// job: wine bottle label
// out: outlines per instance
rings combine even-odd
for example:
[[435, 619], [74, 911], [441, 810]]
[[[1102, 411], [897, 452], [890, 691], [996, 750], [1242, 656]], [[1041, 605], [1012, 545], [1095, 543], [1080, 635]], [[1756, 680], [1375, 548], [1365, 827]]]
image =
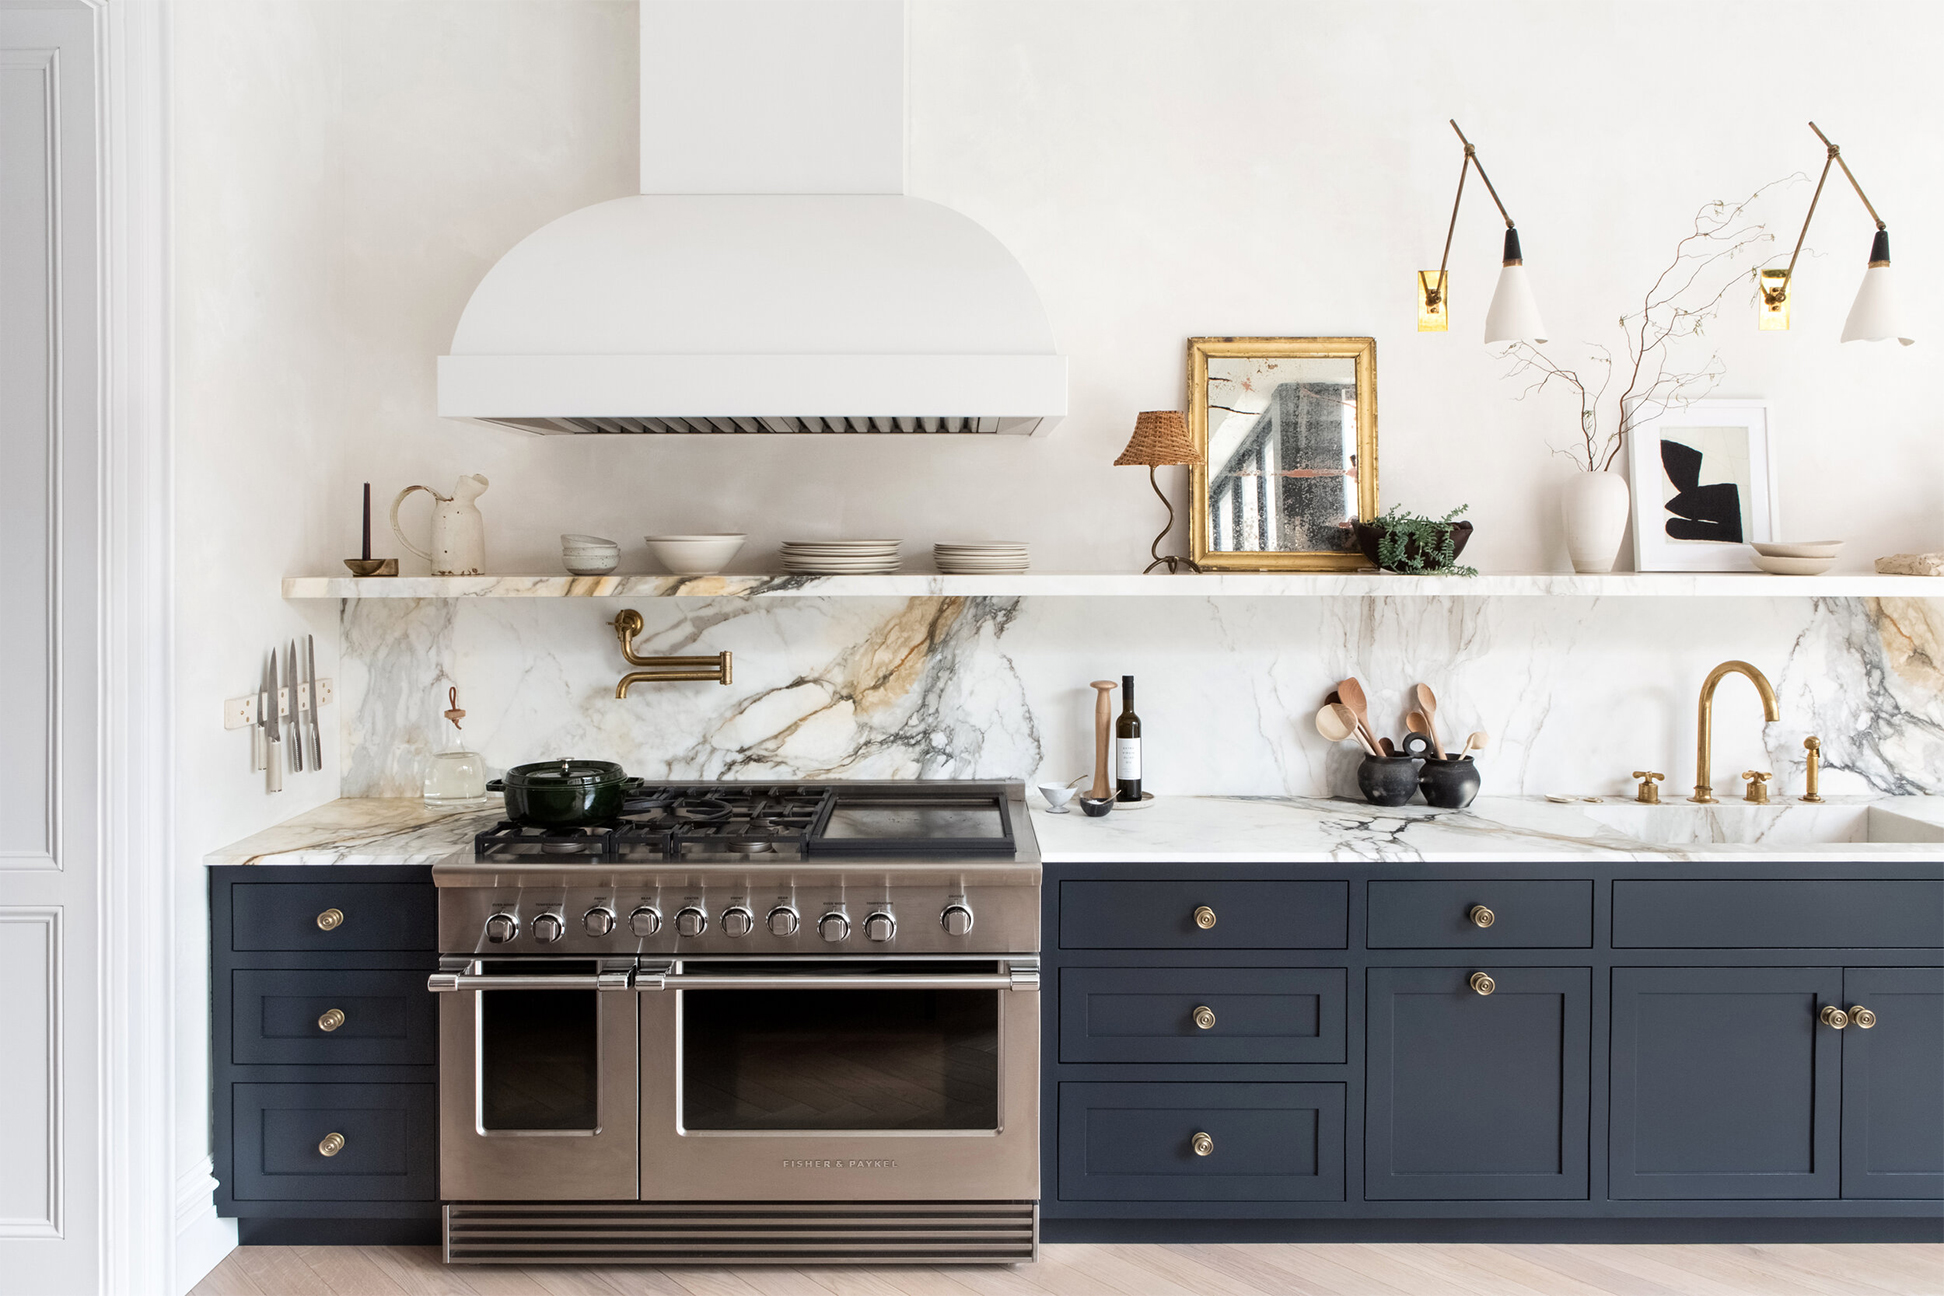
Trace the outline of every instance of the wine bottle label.
[[1141, 770], [1141, 740], [1137, 738], [1118, 738], [1117, 743], [1117, 778], [1121, 780], [1138, 780], [1142, 777]]

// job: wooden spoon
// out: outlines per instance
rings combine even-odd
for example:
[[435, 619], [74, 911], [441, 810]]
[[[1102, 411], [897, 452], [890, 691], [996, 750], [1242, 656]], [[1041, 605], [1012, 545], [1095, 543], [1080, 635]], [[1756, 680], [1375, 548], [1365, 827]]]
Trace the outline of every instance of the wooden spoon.
[[1376, 753], [1356, 724], [1354, 716], [1346, 705], [1339, 703], [1325, 705], [1316, 715], [1315, 722], [1319, 733], [1332, 742], [1340, 742], [1354, 738], [1370, 755]]
[[1340, 682], [1337, 691], [1342, 701], [1353, 713], [1372, 751], [1376, 751], [1376, 739], [1367, 714], [1367, 699], [1360, 682], [1352, 676]]
[[1467, 738], [1459, 755], [1462, 759], [1467, 753], [1475, 750], [1482, 751], [1488, 745], [1489, 739], [1488, 733], [1484, 731], [1474, 731]]
[[1443, 750], [1439, 745], [1429, 720], [1421, 711], [1413, 710], [1406, 717], [1407, 728], [1412, 732], [1423, 735], [1431, 742], [1437, 758], [1441, 760], [1446, 759]]
[[1421, 683], [1415, 686], [1414, 693], [1427, 724], [1426, 736], [1430, 738], [1438, 759], [1446, 759], [1446, 755], [1435, 728], [1435, 722], [1437, 703], [1435, 695], [1428, 685]]

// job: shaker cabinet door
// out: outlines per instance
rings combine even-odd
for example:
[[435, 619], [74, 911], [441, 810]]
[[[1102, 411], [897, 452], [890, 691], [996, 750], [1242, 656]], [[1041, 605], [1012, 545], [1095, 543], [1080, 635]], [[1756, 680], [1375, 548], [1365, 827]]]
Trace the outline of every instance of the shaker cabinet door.
[[[1591, 971], [1583, 968], [1480, 967], [1374, 968], [1368, 972], [1368, 1067], [1365, 1198], [1373, 1200], [1585, 1199], [1588, 1193]], [[1478, 970], [1491, 976], [1490, 994], [1480, 994], [1471, 981]]]
[[1868, 1030], [1853, 1023], [1842, 1033], [1842, 1196], [1846, 1198], [1907, 1199], [1944, 1197], [1944, 969], [1849, 968], [1844, 975], [1844, 1007], [1865, 1007], [1875, 1018]]
[[1823, 1007], [1841, 1006], [1842, 972], [1832, 968], [1620, 968], [1613, 971], [1611, 1078], [1611, 1195], [1617, 1199], [1812, 1199], [1838, 1196], [1838, 1099], [1843, 1040], [1839, 1032], [1818, 1020]]

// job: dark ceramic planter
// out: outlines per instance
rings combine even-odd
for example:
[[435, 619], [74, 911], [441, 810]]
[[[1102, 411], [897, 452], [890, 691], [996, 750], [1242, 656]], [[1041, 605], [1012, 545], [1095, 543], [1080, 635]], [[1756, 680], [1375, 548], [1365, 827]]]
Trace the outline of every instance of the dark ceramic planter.
[[543, 828], [569, 828], [597, 824], [618, 817], [628, 794], [643, 785], [643, 779], [627, 777], [620, 766], [610, 761], [562, 760], [514, 766], [500, 779], [487, 783], [488, 791], [504, 791], [508, 819], [519, 824]]
[[1475, 763], [1470, 758], [1448, 759], [1425, 758], [1417, 783], [1428, 805], [1440, 808], [1460, 809], [1470, 805], [1481, 787], [1481, 776]]
[[1366, 755], [1359, 766], [1357, 774], [1359, 788], [1366, 800], [1372, 804], [1387, 807], [1394, 807], [1406, 805], [1418, 787], [1418, 761], [1410, 756], [1376, 757]]
[[[1356, 522], [1354, 528], [1359, 549], [1373, 566], [1384, 567], [1379, 558], [1379, 542], [1389, 529], [1380, 524]], [[1449, 524], [1453, 547], [1452, 564], [1456, 564], [1473, 532], [1473, 525], [1469, 520]], [[1419, 557], [1422, 548], [1414, 537], [1406, 545], [1406, 557]]]

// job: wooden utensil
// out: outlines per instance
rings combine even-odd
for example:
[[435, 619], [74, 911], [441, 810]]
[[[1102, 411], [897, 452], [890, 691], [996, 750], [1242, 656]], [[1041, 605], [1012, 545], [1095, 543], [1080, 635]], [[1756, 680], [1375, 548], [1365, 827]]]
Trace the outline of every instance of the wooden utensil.
[[1341, 702], [1352, 711], [1372, 751], [1376, 751], [1376, 737], [1368, 719], [1366, 695], [1359, 681], [1352, 677], [1339, 682], [1337, 689]]
[[1430, 742], [1437, 759], [1446, 759], [1443, 749], [1439, 745], [1429, 720], [1421, 711], [1413, 710], [1406, 717], [1407, 728], [1414, 733], [1422, 735]]
[[1393, 741], [1387, 737], [1379, 739], [1379, 745], [1382, 755], [1387, 758], [1394, 758], [1397, 754]]
[[1436, 731], [1435, 724], [1437, 703], [1435, 695], [1428, 685], [1421, 683], [1415, 686], [1414, 693], [1427, 724], [1426, 736], [1430, 738], [1438, 759], [1446, 759], [1446, 754]]
[[1115, 681], [1093, 681], [1090, 686], [1097, 690], [1095, 717], [1096, 739], [1096, 760], [1094, 780], [1088, 795], [1096, 800], [1114, 795], [1109, 772], [1109, 746], [1112, 717], [1111, 693], [1119, 684]]
[[1467, 738], [1459, 755], [1462, 759], [1466, 753], [1474, 750], [1483, 751], [1489, 742], [1489, 734], [1484, 731], [1474, 731]]
[[1375, 751], [1356, 724], [1355, 718], [1346, 705], [1339, 702], [1326, 705], [1316, 715], [1315, 722], [1319, 733], [1332, 742], [1340, 742], [1354, 738], [1369, 754], [1376, 755]]

